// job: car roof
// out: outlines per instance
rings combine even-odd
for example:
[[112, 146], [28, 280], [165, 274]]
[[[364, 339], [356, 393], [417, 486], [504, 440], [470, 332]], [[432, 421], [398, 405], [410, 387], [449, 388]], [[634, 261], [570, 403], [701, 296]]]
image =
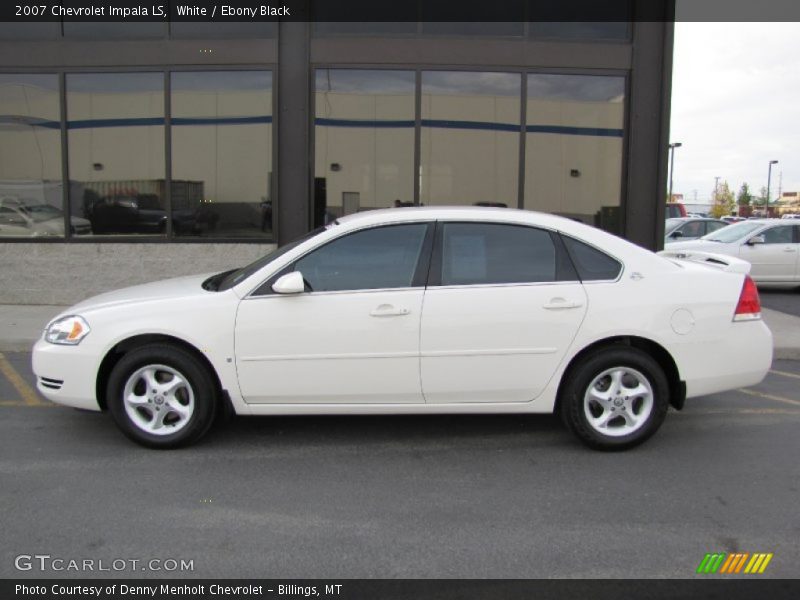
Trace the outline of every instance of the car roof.
[[571, 219], [547, 213], [511, 208], [466, 206], [423, 207], [403, 207], [369, 210], [337, 218], [338, 223], [345, 225], [365, 225], [395, 222], [406, 222], [423, 220], [471, 220], [528, 223], [555, 229], [559, 229], [580, 223]]
[[686, 217], [676, 217], [668, 218], [667, 221], [678, 222], [695, 222], [712, 221], [716, 222], [721, 220], [709, 217]]

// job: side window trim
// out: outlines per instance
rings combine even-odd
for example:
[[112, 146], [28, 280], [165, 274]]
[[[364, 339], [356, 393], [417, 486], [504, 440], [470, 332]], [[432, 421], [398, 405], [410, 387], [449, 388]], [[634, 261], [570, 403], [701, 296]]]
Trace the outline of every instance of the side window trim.
[[[462, 220], [444, 221], [438, 220], [436, 224], [436, 228], [430, 265], [429, 275], [426, 287], [496, 287], [513, 285], [518, 286], [547, 285], [580, 281], [577, 271], [557, 232], [540, 226], [523, 223], [514, 223], [499, 221], [482, 221]], [[539, 281], [504, 283], [461, 284], [444, 286], [442, 282], [443, 240], [443, 231], [446, 226], [452, 224], [464, 224], [497, 225], [528, 228], [549, 234], [554, 247], [555, 257], [555, 276], [553, 281]]]
[[[369, 226], [347, 232], [327, 241], [323, 244], [310, 249], [274, 274], [251, 292], [248, 297], [253, 298], [273, 297], [280, 295], [273, 291], [272, 287], [277, 280], [284, 275], [294, 271], [297, 263], [308, 255], [321, 249], [330, 244], [355, 234], [376, 229], [406, 225], [426, 225], [426, 229], [412, 280], [411, 286], [400, 288], [388, 288], [398, 290], [424, 287], [429, 268], [431, 250], [433, 243], [433, 233], [435, 222], [429, 221], [411, 221]], [[307, 293], [320, 294], [336, 294], [362, 292], [373, 292], [378, 290], [371, 288], [361, 288], [360, 289], [329, 291], [319, 291], [307, 290]]]

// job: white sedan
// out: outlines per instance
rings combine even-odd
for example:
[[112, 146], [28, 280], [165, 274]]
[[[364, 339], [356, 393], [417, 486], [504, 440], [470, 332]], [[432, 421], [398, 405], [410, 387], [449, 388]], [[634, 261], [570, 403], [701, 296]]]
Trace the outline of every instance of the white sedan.
[[666, 248], [672, 253], [679, 251], [688, 256], [695, 252], [705, 252], [736, 257], [751, 263], [750, 275], [757, 284], [778, 287], [795, 287], [800, 285], [800, 224], [792, 220], [774, 219], [748, 219], [711, 233], [697, 240], [667, 244]]
[[594, 448], [621, 449], [641, 443], [659, 428], [670, 405], [680, 410], [685, 399], [759, 383], [772, 363], [772, 335], [760, 318], [758, 292], [746, 273], [748, 264], [734, 259], [696, 262], [662, 257], [605, 232], [567, 219], [533, 212], [490, 208], [408, 208], [373, 211], [345, 217], [238, 270], [151, 283], [100, 295], [72, 307], [50, 323], [32, 353], [39, 392], [54, 402], [90, 410], [108, 410], [127, 437], [154, 448], [174, 447], [196, 441], [207, 432], [217, 414], [229, 410], [240, 415], [466, 413], [559, 413], [577, 437]]

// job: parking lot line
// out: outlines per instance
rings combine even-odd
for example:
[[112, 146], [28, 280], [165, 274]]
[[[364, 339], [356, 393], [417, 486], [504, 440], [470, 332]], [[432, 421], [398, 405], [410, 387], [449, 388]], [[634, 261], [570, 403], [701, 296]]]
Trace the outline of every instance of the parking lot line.
[[749, 389], [744, 388], [740, 388], [736, 391], [743, 393], [754, 396], [775, 401], [784, 403], [796, 406], [800, 406], [800, 401], [764, 393]]
[[771, 369], [770, 372], [771, 373], [787, 377], [793, 378], [800, 379], [800, 375], [798, 374], [783, 371]]
[[1, 352], [0, 355], [0, 372], [16, 390], [24, 401], [24, 405], [35, 406], [46, 405], [38, 397], [36, 393], [23, 378], [14, 368]]

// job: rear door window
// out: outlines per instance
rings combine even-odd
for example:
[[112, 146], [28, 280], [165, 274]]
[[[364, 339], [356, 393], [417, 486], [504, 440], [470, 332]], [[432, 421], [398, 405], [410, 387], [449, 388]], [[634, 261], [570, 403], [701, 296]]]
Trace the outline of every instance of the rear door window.
[[547, 231], [532, 227], [492, 223], [444, 223], [441, 227], [441, 285], [476, 285], [551, 282], [557, 280], [557, 250], [551, 234]]
[[601, 281], [616, 280], [622, 269], [622, 264], [614, 258], [587, 244], [567, 236], [561, 236], [569, 252], [581, 281]]

